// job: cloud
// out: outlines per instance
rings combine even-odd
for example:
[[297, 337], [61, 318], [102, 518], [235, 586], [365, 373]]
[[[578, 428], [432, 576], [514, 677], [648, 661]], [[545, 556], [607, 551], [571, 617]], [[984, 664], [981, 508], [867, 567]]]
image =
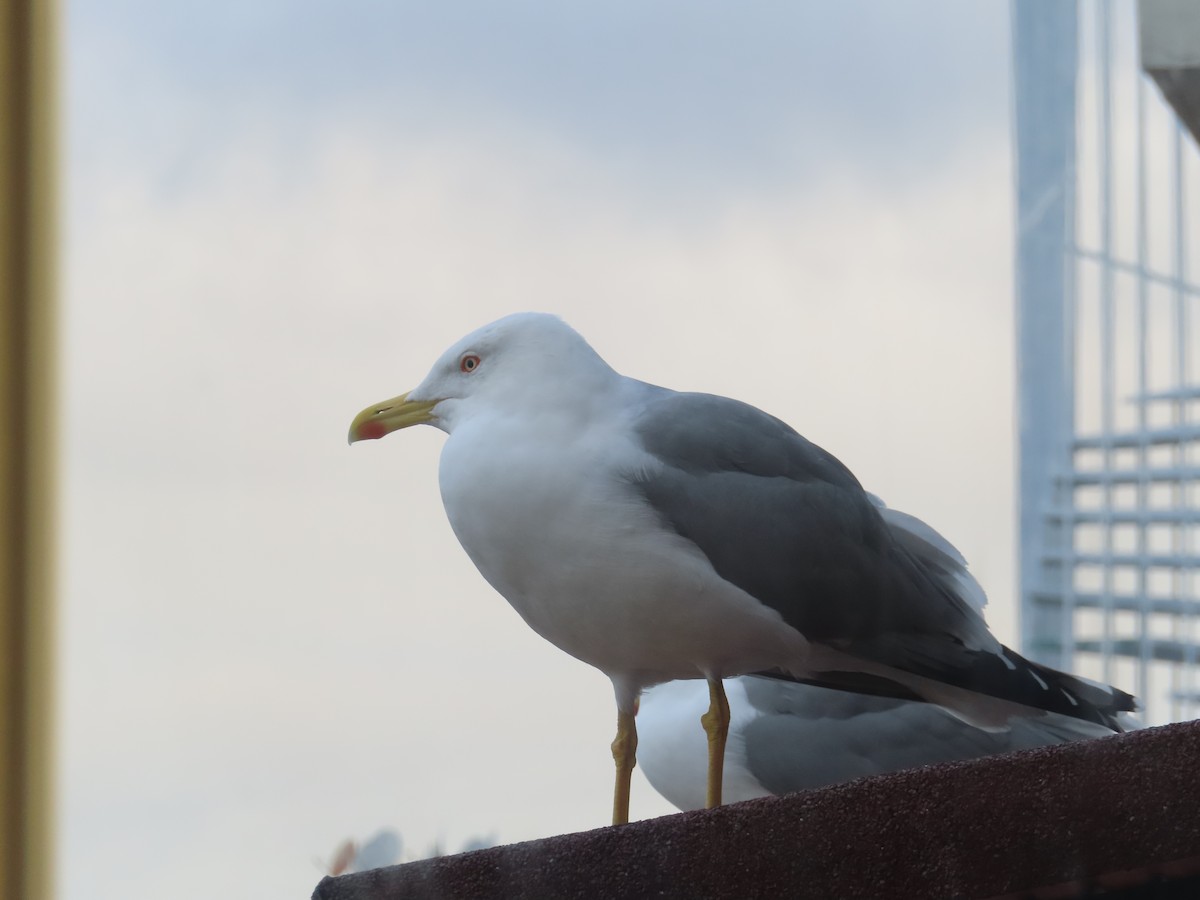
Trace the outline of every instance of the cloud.
[[[538, 639], [473, 570], [447, 527], [435, 486], [440, 435], [427, 428], [348, 450], [344, 430], [359, 407], [412, 386], [446, 345], [479, 324], [520, 308], [562, 313], [621, 371], [662, 384], [738, 396], [781, 416], [846, 461], [873, 492], [934, 524], [963, 550], [993, 597], [992, 619], [1011, 637], [1011, 327], [1009, 179], [997, 10], [953, 4], [791, 5], [618, 5], [609, 15], [530, 3], [475, 7], [391, 5], [365, 28], [365, 6], [213, 4], [187, 18], [149, 3], [72, 6], [65, 344], [64, 897], [304, 894], [320, 874], [311, 862], [346, 837], [390, 825], [414, 848], [494, 832], [504, 842], [604, 824], [610, 795], [612, 696], [605, 678]], [[668, 811], [639, 780], [634, 816]]]
[[353, 2], [329, 4], [215, 2], [201, 6], [139, 2], [97, 3], [85, 0], [72, 6], [72, 117], [95, 155], [106, 145], [149, 142], [174, 159], [168, 177], [183, 177], [233, 125], [263, 119], [277, 123], [297, 146], [312, 140], [330, 112], [363, 106], [392, 131], [437, 130], [486, 119], [520, 122], [602, 155], [641, 189], [687, 203], [696, 196], [770, 190], [782, 181], [820, 180], [830, 156], [869, 165], [883, 181], [915, 168], [934, 169], [961, 152], [960, 137], [1003, 123], [1006, 113], [1007, 4], [917, 0], [901, 5], [862, 0], [834, 4], [621, 2], [596, 6], [539, 2], [438, 4]]
[[[436, 492], [437, 433], [425, 429], [349, 450], [343, 443], [349, 417], [364, 404], [414, 385], [444, 346], [470, 328], [517, 308], [543, 308], [564, 314], [622, 371], [667, 385], [737, 395], [780, 415], [851, 464], [869, 488], [940, 527], [974, 561], [1002, 616], [1011, 593], [1011, 377], [1007, 149], [986, 139], [934, 178], [868, 188], [850, 165], [829, 164], [825, 180], [682, 211], [645, 196], [598, 156], [543, 134], [492, 125], [413, 136], [346, 115], [298, 160], [269, 130], [232, 135], [185, 190], [164, 193], [129, 167], [89, 184], [76, 220], [104, 224], [72, 232], [67, 283], [67, 560], [64, 632], [65, 895], [180, 896], [180, 869], [207, 872], [206, 889], [304, 892], [318, 876], [309, 862], [346, 836], [387, 824], [414, 847], [494, 831], [505, 841], [603, 824], [610, 786], [611, 692], [604, 678], [536, 638], [476, 574], [450, 534]], [[634, 815], [668, 811], [639, 781]], [[146, 848], [133, 879], [121, 864], [132, 843]]]

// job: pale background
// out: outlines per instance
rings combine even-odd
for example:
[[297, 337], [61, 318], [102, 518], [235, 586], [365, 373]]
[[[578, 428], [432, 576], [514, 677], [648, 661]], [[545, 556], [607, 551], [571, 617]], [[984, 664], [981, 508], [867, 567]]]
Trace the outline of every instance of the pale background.
[[[61, 885], [64, 898], [307, 897], [337, 842], [387, 826], [401, 831], [408, 857], [489, 834], [502, 843], [604, 825], [610, 816], [612, 697], [606, 678], [538, 639], [476, 573], [447, 526], [435, 486], [441, 433], [421, 428], [348, 449], [345, 429], [359, 408], [414, 386], [441, 351], [465, 332], [513, 310], [538, 309], [562, 314], [621, 372], [673, 387], [735, 395], [782, 417], [847, 463], [870, 490], [937, 526], [963, 550], [993, 600], [988, 616], [1002, 639], [1013, 639], [1013, 352], [1007, 3], [1001, 2], [487, 2], [437, 3], [74, 0], [66, 5], [65, 536], [61, 732]], [[635, 818], [670, 811], [638, 775], [633, 788]]]

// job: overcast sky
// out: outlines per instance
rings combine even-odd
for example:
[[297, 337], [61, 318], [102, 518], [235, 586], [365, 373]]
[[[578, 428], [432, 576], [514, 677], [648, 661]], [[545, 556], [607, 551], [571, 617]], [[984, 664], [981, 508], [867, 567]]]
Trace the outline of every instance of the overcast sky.
[[[778, 415], [849, 464], [868, 489], [936, 526], [963, 550], [992, 599], [988, 617], [1003, 640], [1013, 640], [1013, 382], [1008, 13], [1006, 2], [604, 3], [132, 2], [77, 0], [66, 6], [66, 446], [61, 839], [65, 899], [308, 895], [338, 841], [393, 826], [412, 855], [488, 833], [505, 842], [604, 825], [609, 820], [614, 710], [608, 679], [537, 638], [475, 571], [447, 526], [435, 485], [441, 433], [420, 428], [349, 449], [345, 430], [359, 408], [414, 386], [443, 349], [467, 331], [509, 312], [531, 308], [562, 314], [621, 372], [666, 386], [734, 395]], [[634, 782], [634, 817], [670, 811], [639, 775]]]

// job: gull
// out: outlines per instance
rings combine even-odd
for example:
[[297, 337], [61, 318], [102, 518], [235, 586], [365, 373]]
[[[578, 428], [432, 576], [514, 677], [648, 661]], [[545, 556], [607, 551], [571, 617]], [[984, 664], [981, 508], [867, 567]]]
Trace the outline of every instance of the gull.
[[[868, 695], [749, 675], [724, 680], [731, 716], [724, 766], [723, 803], [731, 803], [821, 788], [859, 778], [919, 767], [1107, 736], [1118, 731], [1096, 723], [1052, 713], [1012, 717], [1003, 730], [981, 729], [934, 704]], [[653, 788], [681, 811], [700, 809], [706, 805], [704, 786], [707, 753], [703, 734], [695, 724], [709, 703], [703, 682], [680, 680], [648, 688], [641, 697], [637, 717], [639, 766]]]
[[746, 403], [713, 395], [672, 391], [618, 374], [562, 319], [543, 313], [517, 313], [475, 330], [444, 352], [417, 388], [361, 411], [350, 424], [349, 441], [376, 439], [416, 424], [430, 424], [448, 434], [440, 456], [439, 485], [449, 524], [473, 564], [534, 631], [564, 651], [604, 672], [612, 682], [617, 710], [613, 823], [628, 822], [629, 782], [636, 759], [636, 702], [643, 688], [675, 679], [705, 679], [711, 702], [701, 721], [707, 737], [706, 805], [719, 806], [729, 714], [722, 678], [758, 672], [859, 692], [933, 702], [982, 727], [1002, 728], [1010, 717], [1033, 709], [1108, 724], [1134, 703], [1130, 695], [1028, 662], [992, 637], [980, 613], [891, 533], [879, 509], [846, 466], [783, 422]]

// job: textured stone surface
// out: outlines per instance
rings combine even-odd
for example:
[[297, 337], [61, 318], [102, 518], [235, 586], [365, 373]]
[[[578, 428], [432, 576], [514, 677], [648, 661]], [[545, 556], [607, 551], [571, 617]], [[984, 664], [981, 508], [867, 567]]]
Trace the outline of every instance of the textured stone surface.
[[1099, 890], [1134, 889], [1138, 896], [1194, 896], [1200, 861], [1200, 723], [1186, 723], [1088, 742], [865, 779], [833, 788], [545, 839], [322, 880], [313, 896], [319, 900], [395, 900], [415, 898], [563, 898], [938, 897], [987, 898], [1002, 896], [1075, 897]]

